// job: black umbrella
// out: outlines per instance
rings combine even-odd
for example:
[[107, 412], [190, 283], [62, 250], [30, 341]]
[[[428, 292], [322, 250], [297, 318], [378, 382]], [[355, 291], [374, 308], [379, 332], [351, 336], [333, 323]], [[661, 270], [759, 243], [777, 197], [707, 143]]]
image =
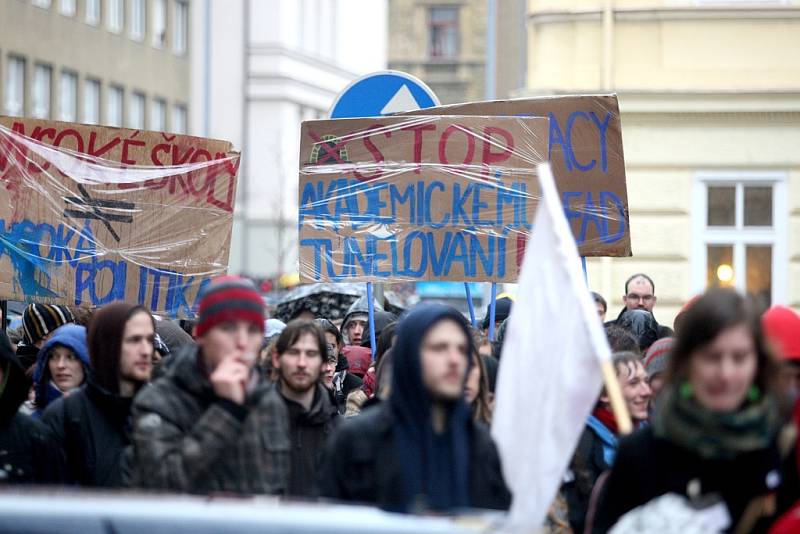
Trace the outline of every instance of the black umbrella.
[[[366, 293], [366, 285], [362, 283], [318, 283], [299, 286], [287, 293], [278, 304], [273, 315], [286, 323], [304, 311], [309, 311], [317, 317], [323, 317], [333, 321], [344, 318], [348, 309], [355, 301]], [[391, 291], [385, 291], [385, 310], [400, 315], [404, 310], [404, 304], [400, 298]]]

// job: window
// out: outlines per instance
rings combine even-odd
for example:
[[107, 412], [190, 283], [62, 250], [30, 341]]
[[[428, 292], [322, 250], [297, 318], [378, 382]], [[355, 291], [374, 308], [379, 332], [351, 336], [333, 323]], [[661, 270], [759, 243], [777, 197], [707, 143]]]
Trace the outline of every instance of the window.
[[94, 25], [98, 25], [100, 20], [100, 14], [101, 10], [100, 5], [100, 0], [85, 0], [85, 20], [87, 24]]
[[51, 101], [52, 69], [49, 66], [37, 64], [34, 69], [32, 108], [32, 116], [35, 118], [46, 119], [50, 119]]
[[735, 173], [699, 173], [696, 184], [694, 213], [696, 237], [693, 257], [695, 288], [698, 292], [710, 287], [734, 287], [755, 297], [763, 307], [784, 299], [786, 280], [786, 227], [788, 223], [788, 209], [785, 205], [786, 174], [771, 172], [739, 172]]
[[25, 59], [13, 56], [9, 56], [7, 69], [8, 69], [5, 88], [5, 114], [13, 116], [20, 116], [24, 115], [25, 101]]
[[66, 16], [70, 17], [75, 16], [76, 12], [76, 0], [60, 0], [59, 5], [59, 9], [60, 13]]
[[174, 5], [173, 45], [173, 52], [178, 55], [182, 55], [186, 53], [187, 49], [188, 8], [186, 1], [182, 0], [177, 0]]
[[110, 126], [120, 127], [123, 123], [123, 98], [124, 92], [122, 88], [117, 86], [111, 86], [108, 91], [107, 104], [107, 110], [106, 123]]
[[145, 128], [145, 95], [139, 92], [133, 92], [130, 97], [127, 121], [127, 127], [141, 130]]
[[137, 41], [141, 41], [144, 39], [146, 30], [146, 0], [129, 0], [130, 12], [130, 38]]
[[77, 75], [70, 72], [62, 72], [60, 77], [59, 88], [59, 120], [73, 122], [77, 120]]
[[159, 99], [155, 99], [152, 104], [151, 113], [150, 129], [157, 131], [166, 131], [166, 104], [164, 100]]
[[124, 27], [124, 4], [123, 0], [106, 0], [106, 23], [109, 31], [116, 33], [121, 33]]
[[173, 108], [171, 132], [182, 134], [187, 133], [188, 125], [188, 115], [186, 106], [182, 105], [175, 105]]
[[431, 58], [454, 58], [458, 56], [459, 52], [459, 19], [458, 7], [431, 7], [429, 13], [429, 54]]
[[165, 0], [153, 0], [152, 5], [152, 22], [151, 26], [152, 34], [152, 45], [157, 48], [163, 48], [166, 42], [166, 5]]
[[97, 80], [88, 79], [84, 81], [83, 100], [83, 115], [82, 122], [89, 124], [98, 124], [100, 119], [100, 82]]
[[51, 0], [32, 0], [33, 5], [37, 6], [42, 8], [49, 9], [51, 5]]

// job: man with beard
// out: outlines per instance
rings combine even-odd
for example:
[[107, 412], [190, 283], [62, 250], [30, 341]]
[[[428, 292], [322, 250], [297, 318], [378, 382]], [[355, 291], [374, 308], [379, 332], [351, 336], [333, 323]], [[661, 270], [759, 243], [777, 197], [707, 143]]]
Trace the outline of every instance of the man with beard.
[[410, 311], [399, 324], [396, 343], [392, 348], [392, 386], [388, 400], [347, 421], [332, 437], [326, 449], [320, 481], [322, 495], [337, 500], [374, 504], [388, 510], [402, 512], [449, 512], [464, 508], [508, 509], [511, 497], [503, 479], [499, 455], [487, 428], [472, 420], [469, 407], [464, 400], [464, 389], [474, 348], [469, 326], [461, 313], [449, 306], [438, 304], [423, 304]]
[[323, 363], [327, 358], [327, 345], [323, 331], [312, 321], [296, 320], [288, 324], [278, 339], [273, 357], [273, 365], [279, 376], [277, 387], [289, 410], [290, 433], [292, 445], [290, 459], [289, 494], [293, 496], [308, 497], [315, 495], [315, 482], [323, 444], [338, 422], [338, 412], [320, 380]]
[[145, 307], [122, 303], [113, 303], [99, 310], [93, 317], [88, 330], [87, 341], [93, 372], [82, 389], [66, 397], [62, 397], [48, 406], [41, 419], [52, 431], [56, 441], [61, 448], [61, 458], [64, 481], [90, 487], [118, 487], [123, 485], [123, 452], [130, 443], [129, 433], [132, 398], [150, 379], [154, 346], [155, 326], [153, 317]]

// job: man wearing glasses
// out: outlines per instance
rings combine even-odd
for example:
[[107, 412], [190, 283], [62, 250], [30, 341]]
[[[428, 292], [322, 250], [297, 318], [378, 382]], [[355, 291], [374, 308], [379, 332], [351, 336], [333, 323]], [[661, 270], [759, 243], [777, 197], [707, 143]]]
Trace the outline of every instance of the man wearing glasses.
[[[620, 313], [617, 319], [606, 324], [616, 324], [624, 313], [629, 310], [643, 309], [653, 314], [653, 309], [657, 301], [655, 294], [653, 281], [647, 274], [639, 273], [630, 277], [625, 284], [625, 293], [623, 296], [625, 307]], [[658, 338], [673, 336], [674, 332], [668, 327], [659, 324], [658, 333]]]

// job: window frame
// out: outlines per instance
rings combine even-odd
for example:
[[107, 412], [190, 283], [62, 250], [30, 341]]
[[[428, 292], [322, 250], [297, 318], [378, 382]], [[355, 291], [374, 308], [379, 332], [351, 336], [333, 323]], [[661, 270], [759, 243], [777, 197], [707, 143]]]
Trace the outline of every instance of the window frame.
[[[102, 20], [103, 14], [102, 0], [84, 0], [85, 5], [84, 20], [85, 23], [92, 26], [99, 26]], [[94, 10], [90, 10], [90, 1], [92, 4], [96, 9], [96, 13]]]
[[188, 134], [188, 106], [182, 103], [174, 103], [171, 108], [171, 123], [170, 130], [172, 133], [176, 133], [184, 135]]
[[[103, 109], [102, 108], [102, 81], [98, 78], [88, 77], [84, 79], [81, 89], [80, 88], [81, 94], [80, 121], [85, 124], [100, 125], [103, 119], [102, 116]], [[89, 120], [87, 112], [89, 108], [87, 104], [88, 87], [94, 87], [98, 90], [96, 94], [97, 102], [95, 109], [97, 116], [96, 120]]]
[[[34, 118], [48, 120], [52, 119], [53, 107], [53, 66], [50, 64], [36, 62], [33, 66], [31, 89], [31, 101], [30, 116]], [[44, 79], [46, 87], [46, 94], [39, 94], [40, 88], [39, 81]], [[42, 114], [38, 113], [39, 105], [43, 105], [46, 111]], [[44, 73], [44, 77], [40, 78], [40, 73]]]
[[[128, 0], [127, 4], [129, 8], [129, 14], [128, 14], [130, 22], [129, 37], [136, 42], [142, 42], [146, 39], [147, 33], [147, 0]], [[141, 23], [137, 25], [137, 21]]]
[[74, 17], [77, 13], [77, 0], [59, 0], [58, 10], [60, 14], [66, 17]]
[[[151, 32], [150, 39], [150, 45], [157, 49], [164, 49], [168, 44], [168, 16], [169, 6], [167, 0], [153, 0], [151, 3], [150, 28]], [[161, 23], [163, 32], [163, 42], [158, 39], [157, 25], [156, 23], [159, 12], [163, 15], [163, 19], [159, 21]]]
[[[175, 0], [172, 4], [172, 9], [173, 13], [172, 20], [172, 53], [178, 56], [184, 56], [188, 54], [189, 34], [189, 3], [185, 0]], [[181, 21], [181, 7], [183, 10], [184, 17]]]
[[[30, 82], [27, 78], [28, 61], [26, 57], [14, 54], [10, 54], [6, 57], [5, 76], [5, 80], [2, 81], [3, 85], [3, 114], [14, 116], [21, 117], [26, 115], [26, 108], [29, 98], [27, 91]], [[19, 109], [12, 110], [9, 106], [11, 95], [17, 92], [11, 90], [12, 78], [12, 65], [21, 66], [19, 72], [21, 81], [19, 95], [19, 102], [15, 102]]]
[[[79, 117], [80, 101], [79, 77], [77, 72], [65, 69], [61, 71], [59, 75], [58, 106], [58, 120], [69, 122], [77, 122]], [[71, 117], [64, 114], [64, 104], [66, 101], [64, 89], [66, 87], [65, 80], [70, 79], [73, 86], [74, 94], [72, 95], [71, 104], [73, 107], [73, 114]]]
[[[126, 2], [123, 0], [105, 0], [106, 9], [105, 26], [108, 31], [115, 34], [123, 34], [125, 30], [125, 10]], [[112, 23], [119, 22], [119, 26], [112, 25]], [[114, 14], [116, 14], [119, 20], [113, 18]], [[112, 10], [112, 5], [117, 6]]]
[[[128, 111], [125, 118], [125, 123], [126, 127], [138, 130], [145, 130], [147, 126], [147, 96], [143, 91], [135, 90], [128, 91]], [[141, 115], [139, 116], [141, 124], [134, 124], [133, 117], [136, 110], [136, 106], [134, 106], [134, 101], [141, 105], [140, 111]]]
[[[693, 184], [692, 227], [693, 232], [691, 268], [693, 293], [701, 293], [706, 290], [707, 260], [707, 245], [733, 245], [733, 263], [736, 289], [746, 293], [746, 245], [772, 245], [771, 305], [786, 303], [788, 295], [788, 239], [789, 205], [787, 195], [788, 172], [771, 170], [726, 170], [722, 171], [704, 170], [695, 172]], [[744, 226], [744, 186], [772, 186], [772, 226]], [[732, 186], [736, 187], [735, 202], [735, 225], [731, 227], [711, 227], [707, 226], [708, 208], [708, 186]]]
[[[114, 84], [108, 84], [106, 91], [106, 96], [105, 103], [106, 107], [105, 112], [106, 112], [105, 125], [115, 127], [124, 127], [125, 123], [125, 98], [126, 94], [125, 89], [122, 85]], [[117, 121], [112, 121], [112, 112], [119, 115]], [[117, 105], [118, 107], [114, 109]]]
[[[427, 56], [430, 60], [437, 61], [451, 61], [460, 57], [462, 44], [460, 27], [461, 21], [461, 10], [459, 5], [444, 5], [434, 4], [427, 7], [427, 26]], [[434, 52], [433, 32], [434, 26], [449, 27], [453, 27], [455, 32], [455, 51], [452, 55], [445, 54], [435, 55]], [[452, 24], [434, 23], [433, 18], [433, 12], [438, 9], [454, 11], [455, 15], [455, 19]]]
[[[159, 97], [153, 97], [150, 103], [149, 129], [153, 131], [162, 132], [167, 132], [169, 127], [168, 123], [169, 119], [169, 107], [166, 99]], [[163, 125], [159, 126], [156, 122], [157, 110], [160, 106], [162, 112], [160, 116], [161, 121], [163, 121]]]

